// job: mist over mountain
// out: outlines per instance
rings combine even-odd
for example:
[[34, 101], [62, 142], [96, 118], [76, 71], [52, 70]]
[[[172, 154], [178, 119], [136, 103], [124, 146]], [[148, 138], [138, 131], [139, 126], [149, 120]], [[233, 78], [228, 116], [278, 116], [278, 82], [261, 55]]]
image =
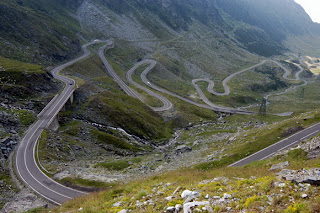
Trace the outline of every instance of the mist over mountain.
[[[173, 36], [180, 35], [191, 30], [196, 24], [206, 28], [206, 32], [197, 32], [201, 34], [210, 31], [225, 38], [227, 43], [234, 43], [241, 48], [263, 56], [269, 56], [290, 50], [311, 53], [318, 53], [314, 45], [307, 45], [301, 39], [315, 44], [319, 44], [320, 25], [312, 22], [310, 18], [299, 5], [292, 0], [268, 0], [264, 1], [244, 0], [118, 0], [69, 0], [65, 1], [59, 0], [17, 0], [11, 1], [5, 0], [0, 2], [0, 43], [1, 49], [0, 54], [7, 57], [29, 61], [40, 61], [48, 63], [70, 59], [80, 51], [80, 40], [97, 37], [106, 38], [112, 36], [116, 38], [131, 39], [137, 38], [141, 39], [148, 38], [167, 39]], [[130, 30], [126, 29], [131, 26]]]

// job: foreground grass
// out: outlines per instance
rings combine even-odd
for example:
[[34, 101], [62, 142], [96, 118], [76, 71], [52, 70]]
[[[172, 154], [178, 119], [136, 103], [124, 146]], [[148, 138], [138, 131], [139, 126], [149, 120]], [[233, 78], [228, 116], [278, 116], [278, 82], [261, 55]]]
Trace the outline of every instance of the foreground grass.
[[[230, 194], [239, 201], [229, 203], [228, 206], [237, 212], [244, 210], [248, 212], [318, 212], [320, 208], [318, 204], [320, 192], [318, 187], [311, 187], [310, 191], [305, 192], [297, 189], [296, 185], [287, 181], [279, 181], [284, 183], [285, 187], [279, 188], [276, 183], [279, 182], [274, 172], [269, 171], [271, 165], [288, 160], [290, 164], [289, 169], [301, 170], [303, 168], [310, 168], [319, 167], [320, 163], [320, 159], [307, 160], [305, 151], [298, 149], [291, 151], [285, 156], [278, 156], [268, 160], [255, 162], [240, 168], [229, 168], [227, 165], [286, 137], [301, 129], [320, 121], [320, 114], [317, 110], [285, 120], [276, 116], [258, 117], [251, 117], [238, 115], [225, 118], [229, 123], [255, 119], [261, 122], [276, 122], [270, 125], [264, 126], [257, 128], [247, 128], [241, 134], [234, 138], [232, 143], [225, 141], [225, 148], [224, 157], [220, 160], [197, 165], [193, 168], [185, 168], [144, 179], [123, 184], [116, 185], [104, 192], [97, 193], [68, 202], [62, 206], [51, 212], [68, 212], [82, 208], [84, 212], [117, 212], [123, 209], [129, 209], [133, 212], [161, 212], [165, 211], [167, 207], [177, 204], [181, 204], [185, 201], [180, 197], [181, 192], [186, 189], [199, 191], [201, 195], [199, 200], [207, 200], [206, 195], [210, 197], [217, 196], [223, 197], [224, 193]], [[215, 212], [226, 212], [226, 205], [221, 204], [213, 206]], [[179, 187], [181, 187], [180, 191], [170, 202], [164, 198], [170, 196]], [[111, 163], [103, 163], [97, 166], [115, 167], [117, 162]], [[306, 199], [301, 198], [302, 193], [307, 193], [310, 197]], [[120, 207], [114, 207], [113, 204], [120, 201], [122, 202]], [[153, 201], [154, 205], [142, 204], [149, 201]], [[206, 133], [201, 133], [202, 138], [206, 136]], [[120, 166], [127, 166], [122, 163], [118, 162]], [[218, 177], [225, 177], [220, 179], [212, 180]], [[269, 197], [274, 197], [271, 201]], [[141, 206], [136, 204], [141, 203]]]
[[[258, 162], [239, 168], [230, 168], [214, 169], [202, 171], [187, 169], [171, 172], [157, 176], [116, 186], [109, 190], [73, 200], [54, 210], [51, 212], [67, 212], [82, 208], [84, 212], [117, 212], [123, 209], [130, 209], [134, 212], [163, 212], [167, 207], [184, 202], [180, 195], [183, 189], [198, 190], [201, 194], [199, 200], [206, 200], [205, 196], [207, 193], [210, 197], [217, 196], [221, 196], [225, 193], [231, 194], [232, 196], [240, 199], [238, 203], [231, 203], [228, 205], [238, 212], [245, 209], [250, 212], [261, 212], [260, 206], [264, 206], [263, 212], [316, 212], [320, 210], [317, 204], [319, 200], [319, 187], [312, 187], [313, 194], [309, 193], [310, 197], [306, 200], [301, 198], [302, 191], [295, 190], [295, 184], [288, 182], [284, 182], [286, 187], [282, 188], [276, 187], [274, 183], [278, 181], [274, 172], [268, 171], [270, 165], [284, 160], [290, 160], [290, 169], [301, 169], [303, 166], [314, 167], [320, 164], [320, 159], [312, 160], [307, 160], [303, 158], [293, 158], [292, 156], [284, 157], [282, 156], [265, 161]], [[165, 197], [170, 196], [178, 186], [182, 187], [177, 196], [170, 201], [165, 200]], [[152, 199], [156, 205], [142, 205], [141, 208], [136, 205], [137, 202], [143, 202]], [[222, 205], [214, 206], [215, 212], [222, 212], [226, 211], [226, 206]], [[278, 198], [270, 202], [267, 197], [278, 193]], [[119, 201], [123, 201], [121, 207], [113, 207], [113, 204]], [[217, 177], [225, 177], [214, 181], [211, 180]], [[294, 204], [290, 201], [289, 196], [295, 200]], [[303, 209], [299, 211], [294, 211], [294, 208]]]

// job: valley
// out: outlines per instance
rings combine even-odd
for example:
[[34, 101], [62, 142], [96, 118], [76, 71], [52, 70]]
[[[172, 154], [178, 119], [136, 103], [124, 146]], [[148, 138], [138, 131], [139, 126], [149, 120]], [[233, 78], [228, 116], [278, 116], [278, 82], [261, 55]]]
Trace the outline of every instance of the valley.
[[[206, 1], [190, 0], [125, 0], [121, 1], [105, 0], [39, 0], [24, 0], [10, 1], [4, 0], [0, 5], [0, 53], [0, 149], [0, 189], [0, 207], [3, 212], [198, 212], [317, 212], [319, 198], [319, 140], [320, 105], [318, 75], [320, 35], [319, 24], [314, 23], [301, 7], [292, 0], [268, 0], [258, 3], [245, 0], [210, 0]], [[312, 180], [302, 179], [307, 173]]]

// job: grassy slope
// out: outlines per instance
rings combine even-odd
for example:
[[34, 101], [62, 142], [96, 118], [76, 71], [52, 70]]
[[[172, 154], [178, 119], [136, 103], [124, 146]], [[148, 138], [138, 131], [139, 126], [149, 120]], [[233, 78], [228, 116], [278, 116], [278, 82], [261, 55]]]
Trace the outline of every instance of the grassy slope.
[[53, 90], [57, 90], [57, 87], [52, 80], [50, 75], [45, 72], [42, 66], [38, 65], [25, 63], [18, 61], [0, 57], [0, 88], [4, 97], [13, 98], [26, 98], [38, 95], [36, 94], [47, 92]]
[[14, 1], [5, 0], [0, 2], [0, 12], [6, 15], [0, 17], [1, 25], [0, 36], [4, 39], [0, 41], [0, 55], [24, 61], [41, 62], [50, 63], [50, 61], [58, 61], [73, 58], [80, 50], [80, 43], [75, 33], [82, 31], [78, 22], [70, 14], [71, 11], [68, 8], [57, 2], [45, 0], [38, 1], [20, 0], [18, 2]]
[[[68, 202], [62, 206], [50, 212], [63, 212], [70, 211], [82, 208], [84, 212], [117, 212], [123, 209], [130, 209], [134, 212], [163, 212], [167, 207], [184, 202], [180, 195], [183, 189], [196, 190], [200, 191], [201, 196], [198, 200], [207, 200], [204, 195], [208, 194], [210, 197], [217, 196], [221, 196], [225, 193], [231, 194], [232, 196], [240, 200], [226, 205], [221, 204], [214, 207], [215, 212], [226, 212], [226, 206], [231, 207], [237, 212], [245, 209], [249, 212], [301, 212], [316, 212], [320, 210], [319, 201], [320, 192], [319, 187], [312, 186], [310, 190], [304, 192], [297, 189], [296, 185], [288, 181], [283, 181], [286, 187], [280, 188], [274, 184], [278, 181], [274, 172], [268, 171], [270, 165], [287, 160], [291, 163], [288, 169], [296, 169], [316, 167], [320, 165], [320, 159], [312, 160], [306, 160], [304, 153], [297, 151], [289, 152], [288, 156], [282, 156], [265, 161], [255, 163], [239, 168], [228, 168], [212, 169], [204, 171], [200, 171], [189, 169], [185, 169], [164, 174], [122, 185], [115, 186], [111, 189], [106, 191], [94, 194]], [[154, 200], [155, 205], [144, 205], [140, 208], [135, 205], [136, 201], [143, 202], [150, 199]], [[170, 196], [178, 186], [182, 187], [176, 196], [170, 201], [165, 200], [165, 197]], [[119, 207], [113, 207], [113, 204], [121, 200], [123, 204]], [[304, 199], [300, 196], [304, 193], [309, 194], [309, 199]], [[217, 177], [226, 177], [228, 180], [223, 179], [214, 181], [212, 179]], [[259, 209], [261, 205], [265, 208], [263, 210]], [[199, 183], [205, 180], [211, 180], [207, 182]], [[172, 183], [165, 187], [165, 183]], [[268, 196], [274, 199], [269, 201]], [[163, 194], [156, 193], [161, 190]], [[290, 198], [294, 200], [294, 202], [290, 201]]]
[[120, 94], [115, 95], [111, 93], [106, 91], [98, 95], [91, 97], [87, 105], [87, 109], [94, 113], [101, 115], [110, 122], [113, 126], [120, 127], [126, 130], [130, 133], [143, 138], [164, 139], [168, 139], [171, 134], [163, 120], [154, 112], [144, 104], [133, 98]]

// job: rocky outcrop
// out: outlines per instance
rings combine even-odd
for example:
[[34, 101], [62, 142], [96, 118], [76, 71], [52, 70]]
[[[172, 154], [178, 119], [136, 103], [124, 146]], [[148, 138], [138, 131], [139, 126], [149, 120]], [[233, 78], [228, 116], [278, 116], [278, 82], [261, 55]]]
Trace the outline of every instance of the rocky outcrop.
[[287, 161], [285, 162], [284, 162], [277, 164], [273, 165], [269, 170], [270, 171], [278, 170], [279, 169], [283, 169], [287, 167], [288, 165], [289, 167], [289, 162]]
[[306, 183], [317, 186], [320, 186], [320, 168], [313, 168], [309, 170], [305, 169], [301, 170], [294, 170], [284, 169], [280, 171], [277, 175], [280, 178], [278, 179], [283, 179], [289, 181], [291, 181], [295, 183]]

